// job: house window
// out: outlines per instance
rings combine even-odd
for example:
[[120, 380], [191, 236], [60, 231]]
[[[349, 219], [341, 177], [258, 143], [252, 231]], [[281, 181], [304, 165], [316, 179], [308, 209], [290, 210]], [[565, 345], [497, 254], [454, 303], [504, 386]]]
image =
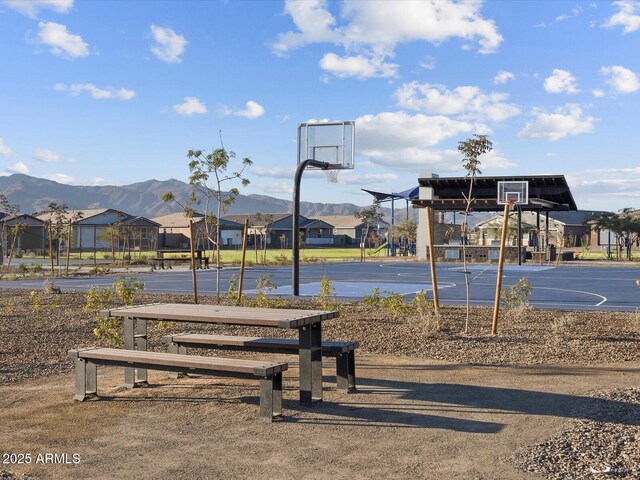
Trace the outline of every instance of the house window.
[[317, 229], [318, 233], [317, 237], [319, 238], [323, 238], [323, 229]]

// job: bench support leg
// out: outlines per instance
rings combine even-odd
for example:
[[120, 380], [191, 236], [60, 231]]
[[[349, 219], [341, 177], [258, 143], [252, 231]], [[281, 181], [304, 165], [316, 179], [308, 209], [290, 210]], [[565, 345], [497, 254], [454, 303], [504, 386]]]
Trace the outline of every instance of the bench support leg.
[[349, 352], [344, 352], [336, 355], [336, 370], [337, 388], [338, 392], [345, 393], [349, 391]]
[[355, 361], [355, 350], [351, 350], [348, 354], [348, 386], [349, 390], [356, 391], [356, 384]]
[[282, 406], [282, 373], [280, 372], [273, 375], [273, 417], [283, 417]]
[[[186, 355], [187, 351], [186, 347], [182, 346], [174, 342], [170, 342], [168, 349], [169, 353], [176, 354]], [[169, 377], [178, 379], [181, 378], [187, 378], [189, 374], [181, 372], [172, 372]]]
[[[124, 349], [147, 351], [147, 321], [126, 317], [124, 320]], [[125, 387], [133, 388], [147, 384], [147, 369], [137, 369], [130, 367], [125, 367]], [[137, 328], [138, 334], [135, 333]]]
[[322, 401], [322, 362], [321, 339], [322, 330], [320, 321], [313, 324], [299, 327], [299, 358], [300, 380], [300, 402], [304, 404], [311, 404], [315, 402]]
[[74, 400], [79, 401], [84, 401], [87, 397], [97, 395], [97, 371], [96, 364], [88, 362], [84, 359], [78, 357], [75, 361], [75, 391]]
[[261, 377], [260, 382], [259, 417], [261, 421], [268, 422], [272, 422], [274, 413], [274, 377]]

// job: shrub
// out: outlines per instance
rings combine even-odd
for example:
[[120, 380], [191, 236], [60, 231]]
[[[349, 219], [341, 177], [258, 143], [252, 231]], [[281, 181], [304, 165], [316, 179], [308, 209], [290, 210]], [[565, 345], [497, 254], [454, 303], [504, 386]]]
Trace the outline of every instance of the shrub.
[[27, 275], [25, 274], [29, 271], [27, 266], [23, 263], [22, 263], [17, 266], [18, 273], [19, 273], [22, 275]]
[[33, 273], [35, 274], [43, 272], [43, 268], [42, 267], [40, 264], [33, 264], [32, 269]]
[[531, 286], [527, 279], [524, 277], [518, 280], [509, 290], [502, 290], [501, 297], [505, 310], [511, 310], [528, 306], [528, 297], [531, 293]]
[[121, 276], [119, 280], [113, 283], [112, 285], [118, 295], [121, 297], [125, 304], [129, 306], [135, 304], [135, 299], [138, 293], [144, 291], [145, 285], [138, 277], [128, 277]]
[[326, 275], [323, 275], [320, 282], [320, 291], [317, 300], [320, 305], [323, 309], [336, 309], [338, 305], [336, 301], [335, 286], [335, 282], [331, 281]]
[[122, 344], [121, 323], [119, 320], [113, 317], [101, 317], [100, 311], [107, 308], [111, 302], [113, 297], [113, 291], [107, 288], [103, 289], [96, 287], [91, 287], [85, 295], [85, 302], [84, 311], [88, 313], [92, 313], [97, 323], [97, 327], [93, 331], [96, 336], [101, 339], [105, 339], [110, 345], [118, 346]]

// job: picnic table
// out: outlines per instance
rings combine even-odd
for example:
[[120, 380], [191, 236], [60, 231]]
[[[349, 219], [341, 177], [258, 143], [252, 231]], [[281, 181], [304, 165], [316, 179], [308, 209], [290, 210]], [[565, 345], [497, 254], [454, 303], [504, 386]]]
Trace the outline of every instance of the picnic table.
[[[156, 261], [161, 269], [165, 269], [165, 261], [170, 269], [171, 267], [171, 262], [191, 262], [190, 250], [178, 249], [161, 249], [156, 252], [156, 256], [152, 260]], [[198, 269], [209, 268], [209, 258], [205, 255], [203, 255], [204, 251], [200, 249], [194, 251], [196, 258], [196, 268]], [[164, 257], [168, 253], [173, 254], [177, 253], [182, 254], [188, 254], [188, 257]]]
[[[124, 323], [124, 349], [147, 350], [147, 321], [188, 322], [206, 324], [219, 324], [290, 329], [297, 329], [299, 336], [300, 403], [309, 404], [322, 400], [322, 322], [339, 316], [339, 312], [292, 309], [279, 309], [193, 304], [159, 303], [110, 309], [101, 311], [101, 316], [122, 318]], [[125, 373], [125, 384], [131, 387], [147, 382], [147, 373], [145, 369], [126, 368]]]

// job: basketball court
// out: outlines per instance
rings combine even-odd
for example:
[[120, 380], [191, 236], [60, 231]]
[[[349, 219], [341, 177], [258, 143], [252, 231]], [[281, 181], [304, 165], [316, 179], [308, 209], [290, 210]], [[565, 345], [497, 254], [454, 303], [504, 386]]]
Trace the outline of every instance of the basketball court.
[[[524, 276], [533, 285], [529, 301], [535, 308], [605, 311], [638, 311], [640, 307], [640, 290], [635, 283], [640, 276], [637, 268], [619, 267], [524, 265], [505, 265], [502, 289], [507, 289]], [[337, 298], [357, 300], [379, 288], [381, 295], [387, 295], [391, 292], [403, 295], [409, 300], [423, 289], [432, 297], [429, 267], [426, 263], [388, 262], [383, 263], [371, 261], [366, 263], [353, 262], [300, 265], [300, 296], [308, 298], [319, 295], [321, 278], [325, 276], [333, 282]], [[145, 282], [145, 292], [192, 294], [191, 272], [187, 270], [135, 274]], [[437, 264], [437, 276], [441, 304], [460, 305], [465, 304], [464, 274], [460, 264]], [[244, 293], [254, 295], [257, 278], [270, 274], [275, 289], [266, 293], [270, 295], [290, 296], [292, 292], [291, 267], [255, 267], [245, 270]], [[469, 265], [471, 285], [470, 292], [472, 305], [491, 306], [495, 295], [496, 265]], [[109, 288], [118, 276], [56, 279], [55, 284], [64, 290], [86, 291], [90, 286]], [[215, 270], [197, 270], [199, 295], [215, 295]], [[16, 281], [0, 281], [0, 288], [43, 289], [43, 279]], [[239, 274], [239, 268], [226, 268], [221, 271], [222, 292], [227, 292], [230, 278]]]

